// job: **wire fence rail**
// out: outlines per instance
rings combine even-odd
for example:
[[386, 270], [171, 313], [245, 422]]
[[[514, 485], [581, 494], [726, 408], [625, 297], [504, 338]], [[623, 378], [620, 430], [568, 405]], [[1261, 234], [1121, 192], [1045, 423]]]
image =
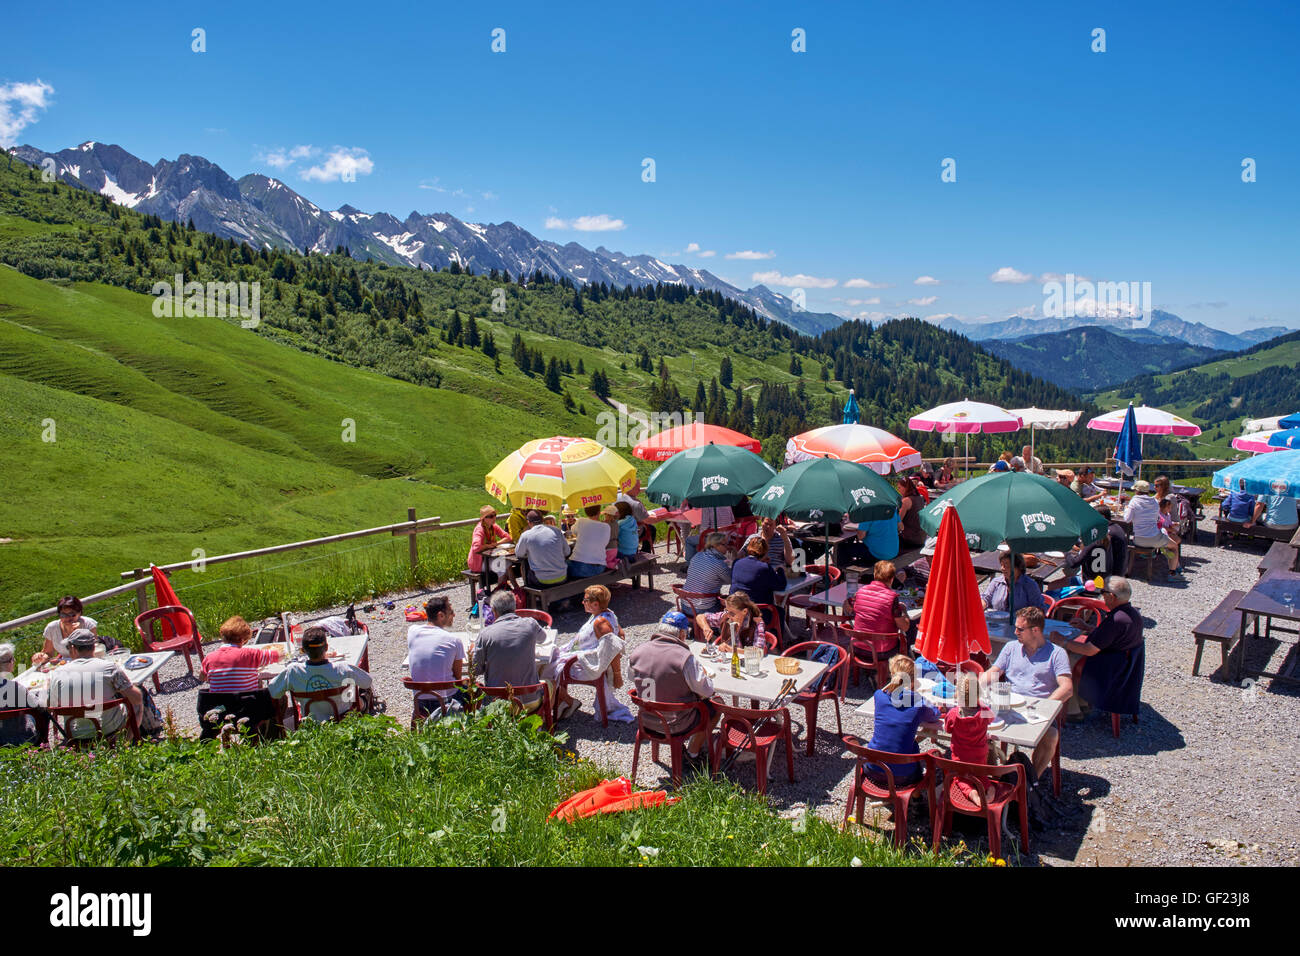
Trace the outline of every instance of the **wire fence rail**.
[[[478, 517], [443, 522], [440, 516], [417, 518], [415, 508], [409, 508], [407, 521], [227, 554], [210, 556], [158, 566], [165, 573], [263, 557], [271, 555], [331, 545], [360, 538], [383, 535], [408, 538], [409, 559], [412, 572], [416, 571], [419, 561], [418, 536], [424, 533], [470, 526], [477, 522]], [[148, 589], [152, 582], [151, 566], [122, 572], [120, 576], [126, 583], [81, 598], [82, 605], [93, 605], [134, 591], [138, 615], [149, 609]], [[0, 634], [53, 618], [57, 615], [57, 607], [51, 607], [0, 623]]]

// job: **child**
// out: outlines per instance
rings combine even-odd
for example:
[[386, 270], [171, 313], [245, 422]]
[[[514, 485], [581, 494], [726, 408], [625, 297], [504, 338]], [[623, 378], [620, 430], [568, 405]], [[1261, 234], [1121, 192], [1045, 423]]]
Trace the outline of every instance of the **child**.
[[[987, 731], [994, 718], [992, 711], [980, 705], [978, 675], [964, 671], [957, 680], [957, 706], [948, 711], [944, 719], [944, 726], [951, 738], [951, 758], [965, 763], [978, 764], [993, 764], [998, 756], [995, 746], [990, 743]], [[975, 791], [967, 784], [958, 780], [955, 785], [967, 799], [976, 802]]]
[[[915, 683], [915, 670], [913, 661], [900, 653], [889, 660], [890, 682], [876, 691], [873, 700], [874, 707], [873, 734], [868, 746], [873, 749], [896, 754], [920, 754], [915, 737], [919, 726], [935, 732], [941, 725], [938, 713], [912, 693]], [[890, 766], [896, 785], [906, 785], [915, 782], [921, 776], [921, 764]], [[884, 769], [869, 763], [865, 769], [876, 782], [882, 785], [885, 779]]]

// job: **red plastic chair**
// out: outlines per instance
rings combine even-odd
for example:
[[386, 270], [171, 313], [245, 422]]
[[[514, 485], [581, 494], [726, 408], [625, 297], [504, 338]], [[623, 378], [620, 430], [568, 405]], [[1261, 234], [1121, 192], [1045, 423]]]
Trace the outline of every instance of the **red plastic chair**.
[[687, 615], [692, 624], [692, 635], [694, 640], [702, 642], [706, 639], [701, 632], [695, 620], [698, 614], [704, 613], [704, 609], [722, 600], [721, 594], [717, 592], [713, 593], [688, 592], [679, 585], [673, 585], [672, 589], [676, 599], [677, 610]]
[[351, 711], [359, 711], [360, 693], [356, 694], [351, 704], [339, 708], [343, 703], [343, 697], [348, 690], [348, 685], [313, 691], [290, 691], [295, 708], [297, 726], [301, 726], [307, 714], [311, 713], [312, 703], [328, 703], [333, 713], [330, 721], [339, 722]]
[[608, 710], [610, 702], [607, 697], [605, 673], [594, 680], [580, 680], [572, 676], [571, 672], [575, 664], [579, 662], [579, 658], [573, 657], [566, 663], [559, 677], [557, 687], [560, 692], [567, 693], [569, 687], [573, 685], [582, 685], [594, 687], [596, 697], [596, 704], [601, 720], [602, 727], [608, 727]]
[[[636, 785], [640, 748], [643, 742], [648, 740], [651, 744], [651, 761], [658, 762], [660, 744], [666, 744], [669, 748], [673, 786], [680, 786], [684, 747], [686, 742], [701, 731], [709, 728], [712, 720], [708, 702], [702, 701], [683, 703], [656, 702], [640, 698], [634, 689], [628, 693], [632, 702], [638, 709], [637, 730], [634, 745], [634, 751], [630, 780]], [[688, 730], [674, 735], [668, 731], [667, 717], [685, 712], [696, 711], [699, 719]]]
[[[472, 682], [467, 680], [456, 681], [422, 682], [415, 681], [408, 678], [403, 678], [402, 683], [405, 688], [413, 692], [413, 702], [410, 729], [415, 730], [421, 720], [429, 720], [433, 713], [420, 717], [414, 698], [421, 694], [430, 694], [442, 691], [463, 691], [471, 702], [471, 710], [473, 705]], [[446, 716], [445, 698], [440, 698], [439, 717]]]
[[956, 664], [940, 661], [934, 663], [947, 680], [954, 683], [961, 673], [972, 673], [978, 675], [983, 673], [986, 668], [978, 661], [973, 659], [969, 659]]
[[[941, 838], [950, 832], [953, 813], [984, 817], [987, 824], [990, 855], [1001, 858], [1001, 819], [1003, 809], [1011, 802], [1018, 803], [1022, 852], [1029, 852], [1029, 832], [1025, 770], [1023, 764], [991, 765], [972, 764], [940, 757], [932, 751], [925, 755], [931, 766], [931, 787], [936, 782], [939, 770], [943, 772], [942, 792], [937, 801], [931, 801], [935, 816], [933, 848], [937, 852]], [[956, 785], [960, 782], [967, 785], [974, 793], [970, 797]], [[1015, 783], [1004, 782], [1003, 777], [1015, 777]]]
[[[915, 796], [920, 793], [928, 800], [933, 801], [933, 768], [924, 756], [895, 754], [866, 747], [859, 739], [851, 735], [845, 735], [841, 737], [845, 747], [856, 757], [854, 781], [847, 800], [843, 823], [847, 825], [856, 806], [856, 823], [863, 824], [866, 799], [890, 802], [894, 813], [894, 843], [901, 848], [907, 844], [909, 802]], [[922, 766], [922, 774], [915, 783], [898, 786], [891, 766]], [[883, 788], [871, 778], [866, 770], [866, 764], [875, 764], [884, 770], [886, 784]], [[930, 803], [930, 818], [934, 817], [933, 802]]]
[[542, 627], [549, 628], [553, 626], [553, 621], [552, 617], [549, 613], [539, 610], [527, 608], [520, 608], [515, 611], [516, 616], [531, 618], [537, 620]]
[[27, 716], [32, 716], [38, 735], [39, 747], [44, 748], [48, 746], [48, 722], [45, 717], [45, 712], [40, 707], [21, 707], [23, 708], [0, 709], [0, 722], [12, 719], [21, 719]]
[[763, 615], [765, 631], [770, 635], [775, 635], [775, 647], [780, 648], [784, 642], [781, 624], [781, 609], [772, 604], [760, 603], [756, 605], [761, 612], [768, 612]]
[[[516, 713], [540, 713], [545, 727], [549, 732], [555, 726], [549, 688], [545, 681], [529, 685], [494, 687], [483, 685], [477, 685], [478, 690], [486, 697], [505, 700], [511, 703], [512, 709], [517, 708]], [[519, 698], [541, 692], [537, 705], [523, 703]]]
[[843, 572], [837, 567], [833, 565], [829, 565], [829, 570], [827, 564], [809, 564], [804, 567], [807, 574], [814, 574], [822, 576], [823, 578], [829, 575], [832, 586], [841, 580]]
[[[133, 742], [139, 742], [141, 737], [135, 713], [124, 698], [115, 698], [97, 705], [46, 706], [46, 712], [62, 746], [75, 747], [100, 744], [115, 746], [122, 729], [108, 738], [104, 737], [102, 726], [103, 712], [120, 706], [127, 713], [125, 726]], [[74, 737], [69, 731], [73, 719], [86, 719], [95, 726], [95, 737]]]
[[891, 632], [874, 632], [846, 629], [845, 633], [849, 636], [852, 655], [850, 668], [855, 687], [863, 670], [874, 671], [873, 683], [877, 688], [889, 683], [889, 659], [898, 653], [910, 657], [905, 635], [896, 630]]
[[849, 656], [844, 647], [833, 642], [810, 641], [794, 645], [785, 651], [785, 656], [793, 656], [806, 652], [810, 654], [815, 648], [825, 645], [834, 647], [837, 653], [836, 661], [823, 672], [818, 690], [806, 690], [791, 698], [790, 703], [804, 707], [805, 713], [805, 724], [807, 739], [807, 755], [812, 756], [815, 751], [816, 728], [820, 702], [830, 699], [834, 702], [837, 721], [837, 734], [843, 736], [840, 701], [847, 692], [847, 668]]
[[[721, 719], [711, 747], [712, 768], [716, 773], [725, 754], [734, 750], [741, 749], [754, 752], [758, 793], [766, 796], [769, 757], [777, 741], [784, 742], [789, 782], [795, 782], [793, 759], [793, 740], [789, 712], [785, 708], [773, 709], [757, 709], [733, 707], [714, 700], [713, 705]], [[754, 724], [766, 717], [770, 718], [756, 734], [747, 741]]]
[[1053, 601], [1049, 604], [1046, 614], [1047, 618], [1070, 623], [1089, 631], [1098, 626], [1104, 616], [1109, 612], [1103, 600], [1076, 595]]
[[[135, 618], [135, 626], [142, 642], [142, 652], [180, 651], [184, 654], [189, 675], [194, 676], [191, 654], [196, 652], [201, 663], [203, 659], [203, 652], [197, 623], [191, 611], [184, 606], [165, 606], [146, 611]], [[153, 677], [156, 692], [161, 693], [159, 677], [156, 671]], [[158, 627], [161, 640], [155, 640], [155, 623]]]

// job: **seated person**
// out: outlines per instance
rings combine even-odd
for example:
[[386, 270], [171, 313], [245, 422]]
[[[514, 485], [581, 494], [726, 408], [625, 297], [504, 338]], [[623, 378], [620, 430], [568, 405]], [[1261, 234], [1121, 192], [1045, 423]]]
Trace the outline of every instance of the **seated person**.
[[897, 570], [893, 562], [882, 560], [875, 563], [873, 570], [873, 580], [858, 589], [852, 602], [853, 630], [882, 634], [898, 632], [905, 635], [913, 628], [900, 597], [893, 589]]
[[[539, 683], [539, 672], [536, 657], [536, 648], [547, 641], [547, 632], [535, 618], [518, 616], [514, 596], [506, 592], [498, 592], [490, 601], [496, 620], [481, 631], [474, 646], [473, 660], [474, 676], [481, 676], [483, 685], [490, 687], [522, 687]], [[520, 702], [528, 710], [534, 709], [541, 700], [541, 692], [519, 695]]]
[[[1000, 573], [985, 588], [982, 594], [984, 606], [989, 610], [1007, 611], [1013, 562], [1012, 553], [1004, 551], [999, 554]], [[1046, 603], [1039, 586], [1038, 582], [1025, 573], [1026, 565], [1023, 555], [1016, 553], [1014, 557], [1014, 605], [1017, 610], [1024, 607], [1045, 608]]]
[[[0, 720], [0, 746], [21, 746], [27, 744], [38, 745], [47, 738], [47, 719], [42, 710], [34, 714]], [[26, 688], [12, 679], [15, 660], [15, 649], [13, 643], [0, 643], [0, 710], [20, 709], [37, 706], [27, 695]]]
[[871, 562], [886, 560], [891, 561], [897, 557], [900, 551], [899, 522], [893, 518], [858, 522], [858, 535], [870, 557]]
[[[648, 640], [638, 645], [629, 658], [630, 675], [640, 698], [659, 703], [692, 703], [703, 700], [707, 703], [714, 693], [713, 683], [687, 644], [690, 621], [684, 613], [670, 610], [664, 615]], [[684, 711], [668, 715], [662, 722], [654, 721], [642, 712], [642, 722], [652, 730], [677, 736], [688, 732], [700, 722], [700, 714]], [[687, 742], [686, 751], [688, 758], [699, 759], [717, 716], [710, 706], [710, 721], [703, 726]]]
[[956, 476], [955, 463], [953, 458], [946, 458], [938, 472], [935, 484], [941, 486], [948, 485], [956, 481]]
[[1255, 512], [1256, 496], [1247, 493], [1242, 490], [1235, 490], [1230, 492], [1226, 500], [1220, 504], [1220, 515], [1227, 520], [1240, 523], [1253, 522]]
[[600, 520], [601, 508], [595, 505], [585, 508], [583, 514], [577, 517], [574, 528], [576, 538], [568, 564], [569, 575], [573, 578], [591, 577], [606, 572], [606, 552], [611, 541], [610, 526]]
[[1071, 489], [1087, 502], [1092, 503], [1097, 501], [1104, 497], [1105, 492], [1094, 483], [1095, 471], [1091, 466], [1084, 465], [1070, 485]]
[[567, 540], [558, 527], [544, 523], [542, 512], [531, 509], [527, 514], [528, 528], [517, 541], [515, 551], [516, 558], [527, 561], [526, 583], [531, 588], [544, 588], [563, 583], [567, 579], [568, 567], [567, 560], [570, 549]]
[[83, 605], [79, 598], [69, 595], [60, 599], [57, 605], [58, 617], [45, 626], [43, 633], [43, 649], [32, 657], [32, 665], [37, 666], [55, 658], [71, 656], [67, 647], [67, 639], [75, 630], [86, 629], [97, 636], [97, 625], [95, 620], [83, 614]]
[[[95, 657], [96, 634], [87, 629], [77, 629], [65, 639], [71, 662], [49, 673], [47, 699], [49, 707], [86, 706], [97, 712], [108, 700], [123, 699], [132, 710], [142, 734], [156, 731], [160, 725], [151, 699], [146, 705], [146, 693], [132, 684], [126, 670], [117, 662]], [[115, 706], [99, 712], [100, 732], [104, 738], [113, 737], [127, 727], [128, 719], [123, 707]], [[66, 722], [65, 728], [73, 740], [86, 740], [96, 737], [95, 725], [90, 718], [73, 718]]]
[[1125, 578], [1114, 575], [1107, 580], [1102, 598], [1108, 612], [1082, 643], [1076, 645], [1079, 651], [1089, 658], [1080, 676], [1079, 694], [1094, 708], [1111, 713], [1134, 714], [1138, 712], [1144, 665], [1144, 625], [1140, 612], [1131, 605], [1131, 586]]
[[1039, 475], [1044, 475], [1044, 470], [1042, 460], [1035, 455], [1032, 445], [1023, 445], [1022, 450], [1021, 457], [1026, 470]]
[[[914, 661], [899, 653], [889, 659], [890, 681], [873, 694], [873, 734], [868, 745], [871, 749], [902, 755], [921, 754], [916, 740], [918, 728], [935, 733], [943, 726], [938, 712], [913, 693], [916, 678]], [[908, 765], [889, 765], [897, 786], [909, 785], [921, 777], [922, 768], [920, 762]], [[876, 784], [883, 786], [886, 778], [883, 767], [867, 763], [864, 769]]]
[[1261, 524], [1268, 528], [1294, 530], [1300, 523], [1300, 516], [1298, 516], [1296, 499], [1287, 496], [1271, 494], [1273, 495], [1259, 495], [1256, 500], [1250, 521], [1245, 522], [1245, 527], [1251, 527], [1255, 524]]
[[527, 513], [526, 509], [516, 507], [512, 507], [507, 521], [506, 528], [507, 533], [510, 540], [518, 541], [519, 537], [527, 528]]
[[[711, 506], [699, 509], [701, 514], [700, 524], [694, 533], [687, 536], [684, 541], [685, 547], [685, 559], [688, 565], [704, 542], [707, 548], [707, 534], [710, 530], [729, 527], [735, 523], [734, 510], [729, 506], [721, 506], [715, 507]], [[684, 500], [682, 504], [683, 511], [691, 507], [689, 501]]]
[[201, 667], [201, 676], [208, 682], [209, 691], [199, 693], [197, 706], [201, 729], [200, 739], [216, 739], [227, 715], [247, 719], [252, 726], [262, 725], [258, 732], [265, 735], [275, 717], [275, 707], [268, 692], [262, 686], [259, 669], [280, 662], [284, 656], [282, 650], [247, 646], [253, 635], [250, 625], [239, 615], [226, 620], [220, 627], [221, 646], [205, 655]]
[[621, 561], [631, 562], [636, 560], [640, 547], [640, 527], [631, 507], [627, 501], [620, 500], [613, 504], [618, 513], [617, 530], [617, 542], [618, 556]]
[[1022, 472], [1026, 471], [1026, 467], [1024, 459], [1019, 456], [1013, 456], [1009, 463], [1012, 472]]
[[[978, 674], [963, 672], [958, 676], [955, 691], [957, 705], [949, 709], [944, 718], [944, 727], [951, 739], [950, 759], [972, 764], [985, 765], [1000, 763], [1000, 750], [989, 740], [988, 729], [994, 718], [993, 712], [980, 704], [980, 688]], [[959, 780], [957, 787], [969, 799], [976, 799], [974, 789]]]
[[1151, 489], [1149, 483], [1141, 479], [1133, 485], [1134, 496], [1125, 508], [1124, 520], [1132, 523], [1133, 542], [1136, 547], [1161, 549], [1166, 552], [1170, 575], [1176, 577], [1183, 575], [1179, 559], [1179, 546], [1168, 534], [1159, 527], [1159, 503], [1150, 493]]
[[1012, 455], [1010, 451], [1002, 452], [998, 460], [994, 461], [988, 470], [989, 473], [1000, 472], [1009, 472], [1011, 469], [1011, 461]]
[[[1017, 639], [1004, 645], [993, 665], [978, 677], [983, 686], [1005, 680], [1011, 684], [1012, 690], [1024, 696], [1068, 702], [1074, 691], [1067, 651], [1048, 640], [1043, 629], [1045, 617], [1038, 607], [1024, 607], [1016, 612], [1015, 631]], [[1027, 783], [1035, 788], [1039, 778], [1051, 762], [1059, 734], [1054, 726], [1049, 729], [1033, 752]]]
[[[272, 697], [283, 707], [286, 694], [319, 691], [339, 687], [348, 688], [338, 703], [340, 712], [360, 701], [372, 686], [372, 676], [360, 668], [340, 659], [327, 659], [328, 635], [324, 628], [315, 625], [305, 629], [302, 638], [302, 648], [308, 659], [291, 661], [271, 682], [268, 689]], [[327, 701], [313, 701], [302, 718], [325, 722], [333, 720], [334, 710]]]
[[755, 604], [773, 605], [773, 592], [785, 588], [785, 577], [772, 569], [767, 559], [768, 544], [761, 535], [755, 535], [746, 542], [744, 555], [736, 560], [732, 566], [730, 586], [732, 593], [742, 592], [748, 594]]
[[[431, 597], [425, 604], [426, 622], [411, 624], [407, 633], [409, 675], [411, 680], [423, 683], [441, 683], [461, 680], [464, 676], [463, 667], [467, 651], [463, 634], [449, 631], [454, 619], [454, 609], [445, 594]], [[458, 712], [469, 705], [463, 690], [447, 690], [415, 694], [415, 716], [422, 717]], [[507, 591], [497, 591], [489, 601], [496, 614], [503, 605], [513, 614], [515, 607], [514, 593]], [[495, 622], [484, 628], [481, 635], [496, 626]]]
[[754, 646], [767, 650], [767, 640], [762, 616], [753, 601], [744, 592], [733, 592], [727, 596], [723, 610], [712, 613], [701, 613], [695, 619], [707, 643], [717, 641], [720, 650], [730, 652], [734, 642], [737, 648]]
[[[592, 585], [584, 591], [583, 606], [590, 616], [573, 639], [557, 639], [549, 664], [542, 669], [541, 676], [555, 692], [555, 719], [564, 719], [580, 709], [580, 703], [557, 684], [570, 661], [577, 659], [570, 673], [573, 679], [583, 681], [605, 680], [604, 698], [610, 702], [609, 719], [632, 723], [636, 719], [627, 708], [615, 698], [614, 690], [622, 686], [621, 657], [624, 641], [616, 615], [609, 608], [610, 590], [602, 585]], [[602, 697], [597, 694], [597, 708]]]
[[1054, 469], [1054, 477], [1059, 484], [1071, 489], [1076, 479], [1075, 473], [1070, 469]]
[[485, 566], [484, 555], [501, 544], [512, 540], [509, 534], [496, 523], [497, 511], [492, 505], [484, 505], [480, 510], [480, 521], [475, 525], [467, 558], [467, 570], [480, 574], [488, 586], [496, 582], [497, 574]]
[[[731, 569], [726, 558], [728, 536], [721, 532], [710, 532], [705, 539], [705, 547], [690, 559], [682, 588], [686, 592], [701, 594], [719, 594], [731, 584]], [[696, 613], [713, 612], [720, 608], [719, 599], [692, 601], [692, 610]]]
[[781, 576], [784, 582], [786, 569], [794, 562], [794, 551], [788, 530], [774, 519], [763, 518], [756, 532], [748, 537], [745, 542], [746, 548], [752, 540], [760, 538], [767, 544], [766, 559], [769, 566]]

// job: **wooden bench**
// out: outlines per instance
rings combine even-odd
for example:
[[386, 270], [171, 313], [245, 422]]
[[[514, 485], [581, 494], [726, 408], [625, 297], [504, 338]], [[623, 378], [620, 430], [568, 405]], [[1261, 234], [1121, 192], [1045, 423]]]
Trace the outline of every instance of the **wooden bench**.
[[1240, 627], [1241, 615], [1237, 608], [1238, 603], [1245, 595], [1245, 591], [1234, 590], [1229, 592], [1213, 611], [1199, 624], [1193, 630], [1196, 646], [1193, 668], [1193, 677], [1198, 675], [1205, 643], [1207, 641], [1218, 641], [1221, 647], [1222, 665], [1226, 672], [1229, 655], [1233, 646], [1240, 637]]
[[641, 575], [646, 575], [649, 589], [654, 590], [654, 574], [659, 571], [657, 560], [653, 555], [615, 570], [607, 571], [590, 577], [578, 578], [545, 588], [523, 587], [529, 605], [548, 613], [550, 603], [582, 594], [586, 588], [595, 585], [607, 586], [631, 579], [633, 588], [639, 588]]
[[1258, 572], [1261, 577], [1269, 571], [1274, 570], [1295, 571], [1297, 562], [1298, 551], [1290, 542], [1282, 541], [1275, 541], [1270, 547], [1264, 558], [1260, 561], [1257, 567]]
[[1215, 535], [1214, 544], [1217, 548], [1225, 538], [1239, 537], [1250, 540], [1271, 542], [1276, 541], [1289, 542], [1295, 533], [1295, 529], [1281, 529], [1268, 527], [1258, 523], [1247, 529], [1243, 523], [1221, 518], [1215, 518]]
[[1126, 555], [1124, 573], [1124, 577], [1131, 577], [1131, 572], [1139, 558], [1146, 561], [1146, 579], [1148, 583], [1152, 581], [1153, 565], [1154, 561], [1160, 549], [1155, 548], [1138, 546], [1130, 539], [1126, 549]]

